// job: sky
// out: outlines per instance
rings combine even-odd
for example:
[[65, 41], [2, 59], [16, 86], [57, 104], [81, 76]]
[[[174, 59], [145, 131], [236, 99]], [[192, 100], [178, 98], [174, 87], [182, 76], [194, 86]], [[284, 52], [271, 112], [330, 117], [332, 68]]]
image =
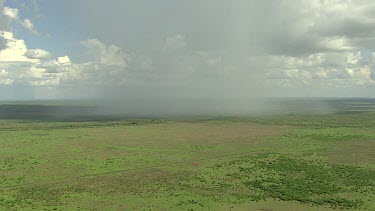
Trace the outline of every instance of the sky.
[[269, 97], [375, 97], [375, 0], [232, 0], [193, 0], [189, 1], [145, 0], [79, 0], [0, 0], [0, 100], [61, 99], [153, 99], [157, 100], [202, 99], [251, 99]]

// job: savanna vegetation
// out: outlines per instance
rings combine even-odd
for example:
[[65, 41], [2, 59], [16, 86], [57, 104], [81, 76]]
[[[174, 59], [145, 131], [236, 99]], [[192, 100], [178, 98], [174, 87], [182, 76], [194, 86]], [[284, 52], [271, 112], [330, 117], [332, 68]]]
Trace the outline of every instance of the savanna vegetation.
[[161, 210], [331, 210], [335, 209], [362, 210], [375, 210], [375, 113], [370, 109], [375, 103], [367, 100], [329, 101], [333, 105], [332, 113], [310, 113], [292, 112], [275, 115], [269, 114], [233, 117], [174, 119], [64, 119], [63, 121], [54, 119], [14, 118], [9, 114], [0, 121], [0, 210], [7, 210]]

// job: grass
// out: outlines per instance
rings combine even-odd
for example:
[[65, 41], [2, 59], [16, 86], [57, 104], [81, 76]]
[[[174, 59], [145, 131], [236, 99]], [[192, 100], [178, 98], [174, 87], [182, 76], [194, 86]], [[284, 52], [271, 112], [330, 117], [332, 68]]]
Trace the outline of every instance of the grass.
[[255, 156], [250, 156], [242, 157], [220, 164], [218, 164], [202, 173], [194, 178], [191, 183], [198, 192], [217, 192], [217, 200], [227, 200], [240, 203], [244, 201], [251, 200], [255, 201], [264, 200], [271, 197], [284, 201], [295, 201], [317, 205], [328, 205], [334, 208], [360, 208], [364, 203], [361, 197], [354, 197], [355, 194], [359, 196], [363, 193], [373, 193], [375, 185], [375, 171], [370, 170], [358, 167], [339, 165], [332, 165], [323, 161], [320, 157], [308, 160], [301, 159], [282, 154], [262, 154]]
[[219, 118], [202, 120], [163, 120], [141, 119], [90, 121], [0, 120], [0, 210], [6, 210], [104, 210], [287, 210], [327, 210], [338, 209], [361, 210], [375, 210], [375, 143], [374, 113], [353, 113], [337, 112], [332, 114], [318, 115], [292, 114], [288, 115]]

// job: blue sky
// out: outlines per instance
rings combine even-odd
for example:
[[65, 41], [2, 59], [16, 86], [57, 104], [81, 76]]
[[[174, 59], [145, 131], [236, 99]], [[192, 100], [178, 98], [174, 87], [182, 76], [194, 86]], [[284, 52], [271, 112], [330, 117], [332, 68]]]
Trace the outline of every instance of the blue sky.
[[[15, 34], [25, 40], [30, 48], [42, 48], [54, 52], [59, 55], [73, 52], [77, 49], [77, 44], [81, 40], [87, 39], [87, 34], [82, 34], [82, 32], [77, 30], [77, 25], [72, 28], [72, 24], [76, 24], [76, 18], [70, 15], [70, 10], [66, 1], [43, 1], [32, 3], [34, 1], [5, 1], [5, 5], [14, 8], [26, 8], [21, 11], [20, 15], [34, 19], [34, 23], [41, 35], [36, 36], [15, 23], [13, 26]], [[37, 8], [33, 8], [33, 4], [37, 4]], [[21, 5], [25, 4], [25, 6]]]
[[92, 0], [68, 0], [60, 1], [38, 0], [0, 0], [0, 99], [31, 99], [98, 98], [105, 96], [133, 98], [158, 96], [164, 98], [244, 98], [275, 97], [374, 97], [375, 75], [375, 12], [375, 3], [370, 0], [317, 1], [299, 1], [295, 0], [275, 1], [238, 0], [231, 2], [223, 0], [193, 1], [168, 1], [164, 0], [148, 1], [114, 0], [110, 1]]

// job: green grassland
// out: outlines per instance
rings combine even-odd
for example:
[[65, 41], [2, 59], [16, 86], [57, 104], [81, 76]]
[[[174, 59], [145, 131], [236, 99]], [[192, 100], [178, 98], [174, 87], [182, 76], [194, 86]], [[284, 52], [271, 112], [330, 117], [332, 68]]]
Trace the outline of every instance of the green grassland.
[[[340, 111], [327, 114], [292, 114], [196, 119], [133, 119], [92, 121], [0, 120], [0, 210], [205, 210], [331, 210], [335, 209], [360, 210], [375, 210], [375, 113], [371, 111]], [[355, 102], [356, 107], [361, 103]]]

